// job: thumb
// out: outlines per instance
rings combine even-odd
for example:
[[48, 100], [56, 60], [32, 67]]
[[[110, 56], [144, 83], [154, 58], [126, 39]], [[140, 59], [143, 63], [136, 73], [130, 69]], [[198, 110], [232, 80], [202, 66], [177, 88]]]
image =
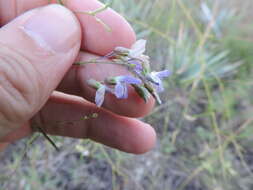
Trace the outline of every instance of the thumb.
[[65, 8], [59, 5], [51, 5], [33, 10], [22, 15], [0, 29], [0, 138], [26, 123], [45, 103], [52, 92], [56, 87], [72, 64], [79, 51], [81, 34], [79, 23], [73, 14]]

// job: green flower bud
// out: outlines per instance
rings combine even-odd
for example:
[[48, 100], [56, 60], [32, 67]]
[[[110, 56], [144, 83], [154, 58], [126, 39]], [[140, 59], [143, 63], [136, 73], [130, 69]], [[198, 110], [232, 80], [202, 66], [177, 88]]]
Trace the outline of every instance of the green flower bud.
[[147, 102], [150, 97], [151, 96], [149, 92], [145, 87], [141, 85], [136, 85], [134, 84], [132, 85], [139, 96], [146, 102]]
[[98, 89], [99, 89], [102, 84], [103, 86], [103, 84], [93, 79], [89, 79], [88, 81], [87, 79], [87, 84], [91, 87], [97, 90]]

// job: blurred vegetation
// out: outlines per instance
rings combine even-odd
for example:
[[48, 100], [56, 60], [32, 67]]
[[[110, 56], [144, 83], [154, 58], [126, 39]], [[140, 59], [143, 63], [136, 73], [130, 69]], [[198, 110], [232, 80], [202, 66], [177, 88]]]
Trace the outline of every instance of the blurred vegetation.
[[103, 146], [87, 140], [79, 140], [54, 138], [58, 146], [62, 147], [62, 151], [58, 153], [41, 137], [26, 140], [10, 147], [4, 152], [10, 156], [3, 159], [4, 165], [0, 165], [0, 184], [7, 189], [90, 189], [163, 190], [253, 190], [253, 104], [252, 92], [253, 34], [252, 12], [253, 2], [249, 0], [240, 1], [228, 0], [129, 0], [125, 1], [113, 0], [102, 2], [110, 2], [112, 7], [119, 12], [133, 25], [138, 37], [148, 39], [148, 53], [151, 57], [155, 70], [167, 68], [174, 73], [165, 85], [168, 90], [162, 95], [163, 104], [155, 108], [152, 114], [143, 119], [155, 127], [158, 134], [158, 140], [156, 148], [147, 154], [140, 156], [129, 155]]

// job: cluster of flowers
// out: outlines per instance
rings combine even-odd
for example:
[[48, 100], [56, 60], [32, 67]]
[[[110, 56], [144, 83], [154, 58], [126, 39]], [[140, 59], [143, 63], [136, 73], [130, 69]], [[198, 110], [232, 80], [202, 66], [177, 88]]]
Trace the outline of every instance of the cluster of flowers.
[[[134, 43], [130, 49], [122, 47], [115, 47], [114, 51], [103, 57], [102, 60], [104, 60], [104, 58], [108, 59], [107, 63], [116, 64], [121, 65], [125, 67], [130, 71], [132, 75], [120, 76], [106, 78], [104, 81], [97, 81], [93, 79], [89, 79], [87, 82], [92, 88], [96, 89], [95, 101], [96, 105], [100, 107], [104, 101], [104, 97], [106, 92], [114, 94], [117, 98], [122, 99], [126, 99], [128, 96], [128, 85], [132, 85], [140, 97], [144, 99], [145, 103], [152, 95], [160, 105], [162, 103], [158, 94], [164, 90], [162, 79], [169, 76], [170, 72], [167, 70], [160, 71], [158, 72], [150, 70], [149, 57], [143, 54], [145, 52], [146, 40], [141, 39]], [[91, 63], [105, 63], [99, 59]]]

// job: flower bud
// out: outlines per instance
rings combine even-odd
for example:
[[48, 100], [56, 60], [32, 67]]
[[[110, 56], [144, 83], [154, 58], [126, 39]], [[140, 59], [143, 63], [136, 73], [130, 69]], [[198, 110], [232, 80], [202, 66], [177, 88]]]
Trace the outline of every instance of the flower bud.
[[148, 90], [143, 86], [132, 84], [134, 85], [132, 85], [139, 96], [140, 96], [146, 103], [150, 97], [150, 94]]
[[117, 77], [109, 77], [105, 79], [105, 82], [110, 85], [116, 85], [117, 81]]
[[129, 49], [122, 47], [116, 47], [114, 50], [115, 53], [123, 54], [127, 54], [131, 51]]
[[158, 94], [154, 88], [152, 87], [153, 86], [147, 83], [144, 84], [145, 87], [151, 94], [160, 105], [162, 102]]
[[103, 84], [93, 79], [89, 79], [88, 81], [87, 79], [87, 84], [91, 87], [97, 90], [98, 89], [99, 89], [102, 84], [103, 86]]

